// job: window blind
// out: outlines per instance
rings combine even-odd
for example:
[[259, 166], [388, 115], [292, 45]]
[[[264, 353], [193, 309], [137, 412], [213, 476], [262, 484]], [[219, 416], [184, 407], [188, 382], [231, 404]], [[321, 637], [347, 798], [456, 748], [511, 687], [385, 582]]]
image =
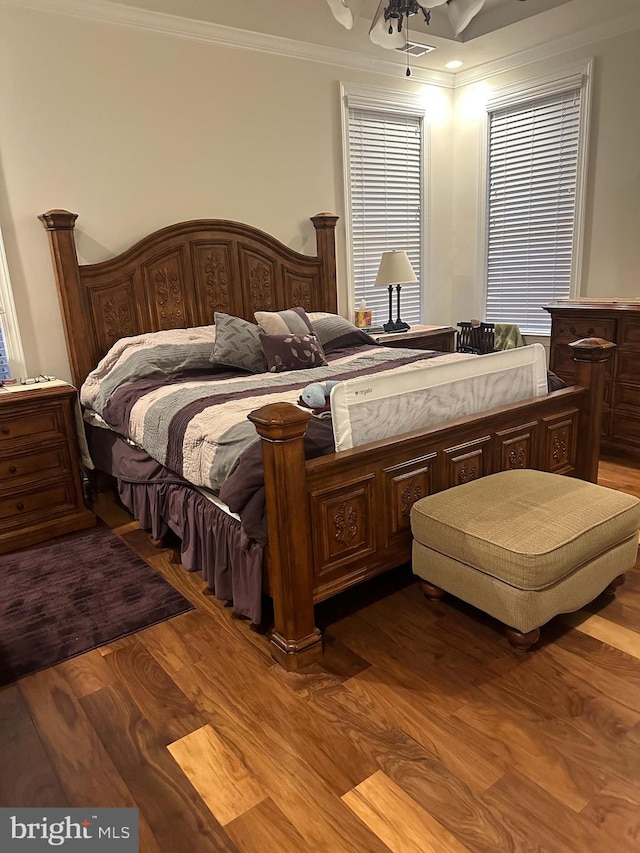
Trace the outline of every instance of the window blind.
[[[357, 308], [363, 299], [373, 314], [373, 323], [377, 325], [388, 321], [388, 288], [374, 285], [382, 253], [393, 249], [406, 250], [419, 283], [403, 285], [401, 289], [401, 318], [410, 324], [421, 323], [422, 175], [422, 120], [416, 116], [350, 107], [348, 122], [349, 171], [351, 198], [351, 242], [355, 304]], [[396, 292], [394, 287], [393, 318], [396, 318]]]
[[0, 322], [0, 381], [10, 378], [9, 370], [8, 359], [5, 345], [1, 319]]
[[531, 102], [496, 110], [489, 115], [489, 175], [487, 289], [486, 316], [488, 321], [517, 323], [522, 331], [532, 334], [549, 334], [551, 318], [541, 307], [549, 301], [570, 296], [575, 233], [581, 99], [580, 89], [576, 88]]

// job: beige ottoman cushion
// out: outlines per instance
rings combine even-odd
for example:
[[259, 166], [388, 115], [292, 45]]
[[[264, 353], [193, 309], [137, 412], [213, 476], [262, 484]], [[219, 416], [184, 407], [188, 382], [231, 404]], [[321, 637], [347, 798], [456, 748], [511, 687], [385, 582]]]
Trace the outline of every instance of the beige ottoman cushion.
[[530, 470], [514, 470], [491, 475], [419, 500], [412, 508], [413, 570], [417, 575], [525, 633], [541, 625], [558, 613], [574, 611], [595, 598], [613, 579], [635, 565], [640, 523], [640, 501], [632, 496], [572, 478]]

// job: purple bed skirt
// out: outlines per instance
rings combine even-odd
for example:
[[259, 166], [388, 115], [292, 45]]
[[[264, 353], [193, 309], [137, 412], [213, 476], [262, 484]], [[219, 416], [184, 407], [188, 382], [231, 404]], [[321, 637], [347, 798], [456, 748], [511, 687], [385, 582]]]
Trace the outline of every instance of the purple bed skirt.
[[200, 573], [210, 591], [221, 599], [232, 603], [235, 612], [259, 625], [262, 618], [262, 571], [264, 548], [246, 536], [239, 521], [223, 511], [187, 482], [152, 459], [141, 448], [133, 447], [110, 430], [87, 426], [87, 438], [91, 457], [97, 469], [114, 477], [117, 481], [118, 494], [123, 504], [144, 529], [155, 539], [161, 539], [170, 531], [180, 538], [181, 564], [186, 571]]

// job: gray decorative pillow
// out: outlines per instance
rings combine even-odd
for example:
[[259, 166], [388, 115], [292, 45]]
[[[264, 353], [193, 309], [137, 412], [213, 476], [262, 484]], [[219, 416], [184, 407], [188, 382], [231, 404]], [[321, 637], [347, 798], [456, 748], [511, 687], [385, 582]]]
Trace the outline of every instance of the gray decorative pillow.
[[323, 312], [313, 312], [306, 316], [311, 323], [312, 329], [319, 339], [326, 354], [342, 348], [367, 344], [374, 345], [373, 339], [342, 316]]
[[290, 333], [298, 335], [305, 335], [313, 331], [311, 324], [304, 309], [300, 307], [295, 307], [290, 309], [277, 312], [271, 312], [261, 311], [255, 312], [254, 317], [261, 328], [266, 334], [273, 335], [284, 335]]
[[325, 355], [318, 338], [314, 334], [308, 333], [297, 335], [292, 333], [271, 335], [261, 334], [260, 339], [267, 359], [268, 371], [278, 373], [286, 371], [318, 367], [326, 364]]
[[241, 318], [215, 311], [214, 318], [216, 334], [213, 351], [210, 359], [212, 363], [233, 367], [253, 373], [260, 373], [267, 372], [267, 364], [260, 339], [260, 330], [258, 326]]

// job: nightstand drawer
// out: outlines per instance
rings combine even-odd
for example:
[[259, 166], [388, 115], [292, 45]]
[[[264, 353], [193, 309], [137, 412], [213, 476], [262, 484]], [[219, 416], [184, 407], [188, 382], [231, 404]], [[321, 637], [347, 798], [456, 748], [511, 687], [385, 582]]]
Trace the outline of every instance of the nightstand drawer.
[[591, 337], [597, 337], [612, 341], [614, 340], [614, 321], [590, 316], [582, 318], [578, 317], [564, 318], [554, 323], [553, 332], [554, 339], [570, 342], [581, 339]]
[[54, 475], [69, 475], [72, 471], [67, 444], [35, 450], [26, 448], [19, 452], [14, 452], [10, 454], [0, 454], [0, 491], [12, 488], [35, 481], [40, 482]]
[[0, 526], [4, 531], [11, 526], [23, 526], [35, 520], [40, 522], [50, 515], [57, 515], [64, 511], [77, 509], [78, 504], [74, 482], [70, 480], [31, 490], [16, 491], [9, 497], [0, 497]]
[[45, 441], [51, 439], [66, 439], [63, 409], [59, 403], [53, 403], [39, 402], [39, 405], [25, 406], [13, 406], [5, 413], [0, 413], [0, 451], [11, 444], [28, 440], [31, 444], [35, 441]]

